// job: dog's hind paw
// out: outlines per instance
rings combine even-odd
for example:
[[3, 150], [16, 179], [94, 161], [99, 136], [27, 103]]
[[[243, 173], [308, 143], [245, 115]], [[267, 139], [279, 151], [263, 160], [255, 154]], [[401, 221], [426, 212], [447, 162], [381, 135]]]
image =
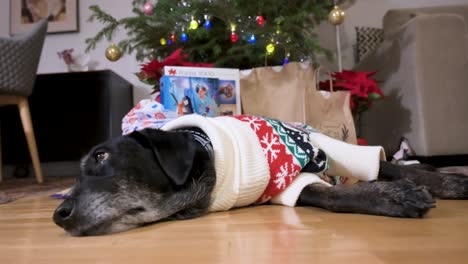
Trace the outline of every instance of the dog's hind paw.
[[439, 186], [431, 186], [431, 190], [436, 197], [443, 199], [468, 199], [468, 176], [461, 174], [441, 174], [441, 180]]
[[409, 217], [414, 218], [423, 217], [430, 209], [435, 207], [435, 200], [426, 187], [417, 185], [410, 180], [404, 179], [386, 184], [380, 189], [383, 200], [381, 205], [379, 207], [381, 210], [380, 214], [397, 217]]

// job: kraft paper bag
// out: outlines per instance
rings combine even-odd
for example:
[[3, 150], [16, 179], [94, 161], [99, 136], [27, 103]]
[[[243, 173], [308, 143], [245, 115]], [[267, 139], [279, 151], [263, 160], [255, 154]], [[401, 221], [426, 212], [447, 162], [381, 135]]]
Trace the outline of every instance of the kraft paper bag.
[[339, 140], [354, 144], [357, 144], [356, 133], [353, 118], [349, 107], [350, 93], [346, 91], [327, 92], [318, 90], [319, 69], [313, 69], [310, 64], [294, 62], [278, 67], [262, 67], [241, 71], [241, 77], [240, 81], [242, 109], [244, 114], [264, 116], [278, 119], [282, 121], [293, 122], [300, 122], [311, 126], [322, 133]]

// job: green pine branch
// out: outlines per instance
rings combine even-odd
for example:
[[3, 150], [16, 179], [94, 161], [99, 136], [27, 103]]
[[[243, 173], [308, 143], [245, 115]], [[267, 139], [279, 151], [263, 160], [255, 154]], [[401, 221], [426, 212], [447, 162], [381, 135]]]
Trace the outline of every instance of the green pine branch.
[[[212, 0], [208, 2], [204, 0], [159, 0], [152, 15], [147, 15], [142, 12], [142, 7], [148, 0], [133, 0], [133, 16], [117, 20], [98, 6], [90, 6], [91, 14], [89, 22], [97, 21], [103, 25], [102, 29], [93, 37], [86, 39], [87, 52], [96, 48], [97, 43], [106, 40], [111, 41], [115, 32], [122, 29], [127, 33], [127, 37], [117, 43], [124, 53], [132, 53], [140, 62], [153, 58], [165, 58], [178, 48], [182, 48], [191, 62], [209, 62], [221, 67], [249, 68], [258, 66], [282, 64], [283, 59], [289, 54], [290, 60], [315, 59], [318, 54], [324, 54], [331, 59], [331, 52], [321, 47], [318, 38], [312, 31], [320, 22], [327, 18], [328, 14], [332, 7], [332, 0], [326, 0]], [[232, 43], [230, 39], [231, 25], [235, 25], [239, 39], [237, 43]], [[177, 40], [174, 45], [161, 45], [161, 38], [167, 42], [173, 33]], [[274, 54], [266, 54], [265, 46], [273, 42], [276, 47]], [[266, 21], [265, 26], [258, 26], [254, 19], [259, 15], [263, 15]], [[189, 30], [189, 24], [192, 19], [199, 20], [199, 28], [195, 30]], [[206, 16], [211, 18], [212, 28], [207, 30], [202, 25]], [[182, 33], [187, 34], [189, 40], [183, 44], [179, 39]], [[247, 41], [252, 33], [257, 37], [257, 41], [253, 44]]]
[[104, 28], [99, 31], [93, 38], [89, 38], [85, 40], [86, 45], [87, 43], [86, 52], [96, 48], [97, 43], [101, 41], [105, 37], [108, 41], [112, 41], [112, 36], [114, 32], [121, 23], [107, 13], [103, 11], [98, 5], [93, 5], [88, 8], [92, 11], [92, 15], [88, 18], [88, 22], [92, 22], [96, 20], [105, 25]]

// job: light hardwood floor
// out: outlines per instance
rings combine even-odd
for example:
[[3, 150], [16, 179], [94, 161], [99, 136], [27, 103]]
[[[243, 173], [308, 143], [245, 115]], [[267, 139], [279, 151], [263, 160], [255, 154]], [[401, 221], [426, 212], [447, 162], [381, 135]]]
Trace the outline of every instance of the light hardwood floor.
[[278, 206], [264, 206], [235, 210], [224, 213], [216, 213], [194, 220], [170, 222], [152, 225], [126, 232], [107, 236], [74, 238], [67, 235], [52, 222], [51, 214], [60, 201], [42, 197], [24, 199], [5, 205], [0, 205], [0, 264], [19, 263], [124, 263], [128, 264], [147, 263], [333, 263], [468, 263], [468, 201], [438, 201], [438, 207], [424, 219], [404, 219], [348, 214], [336, 214], [313, 208], [290, 208]]

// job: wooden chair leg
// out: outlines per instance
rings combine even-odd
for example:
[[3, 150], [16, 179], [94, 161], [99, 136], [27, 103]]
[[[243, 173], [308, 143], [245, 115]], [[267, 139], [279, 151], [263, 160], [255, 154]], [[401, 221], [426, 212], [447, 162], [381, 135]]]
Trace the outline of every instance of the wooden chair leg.
[[22, 97], [19, 99], [18, 106], [19, 110], [22, 124], [27, 141], [29, 150], [33, 165], [35, 175], [38, 183], [43, 183], [43, 177], [37, 147], [33, 127], [31, 119], [28, 101], [27, 97]]

